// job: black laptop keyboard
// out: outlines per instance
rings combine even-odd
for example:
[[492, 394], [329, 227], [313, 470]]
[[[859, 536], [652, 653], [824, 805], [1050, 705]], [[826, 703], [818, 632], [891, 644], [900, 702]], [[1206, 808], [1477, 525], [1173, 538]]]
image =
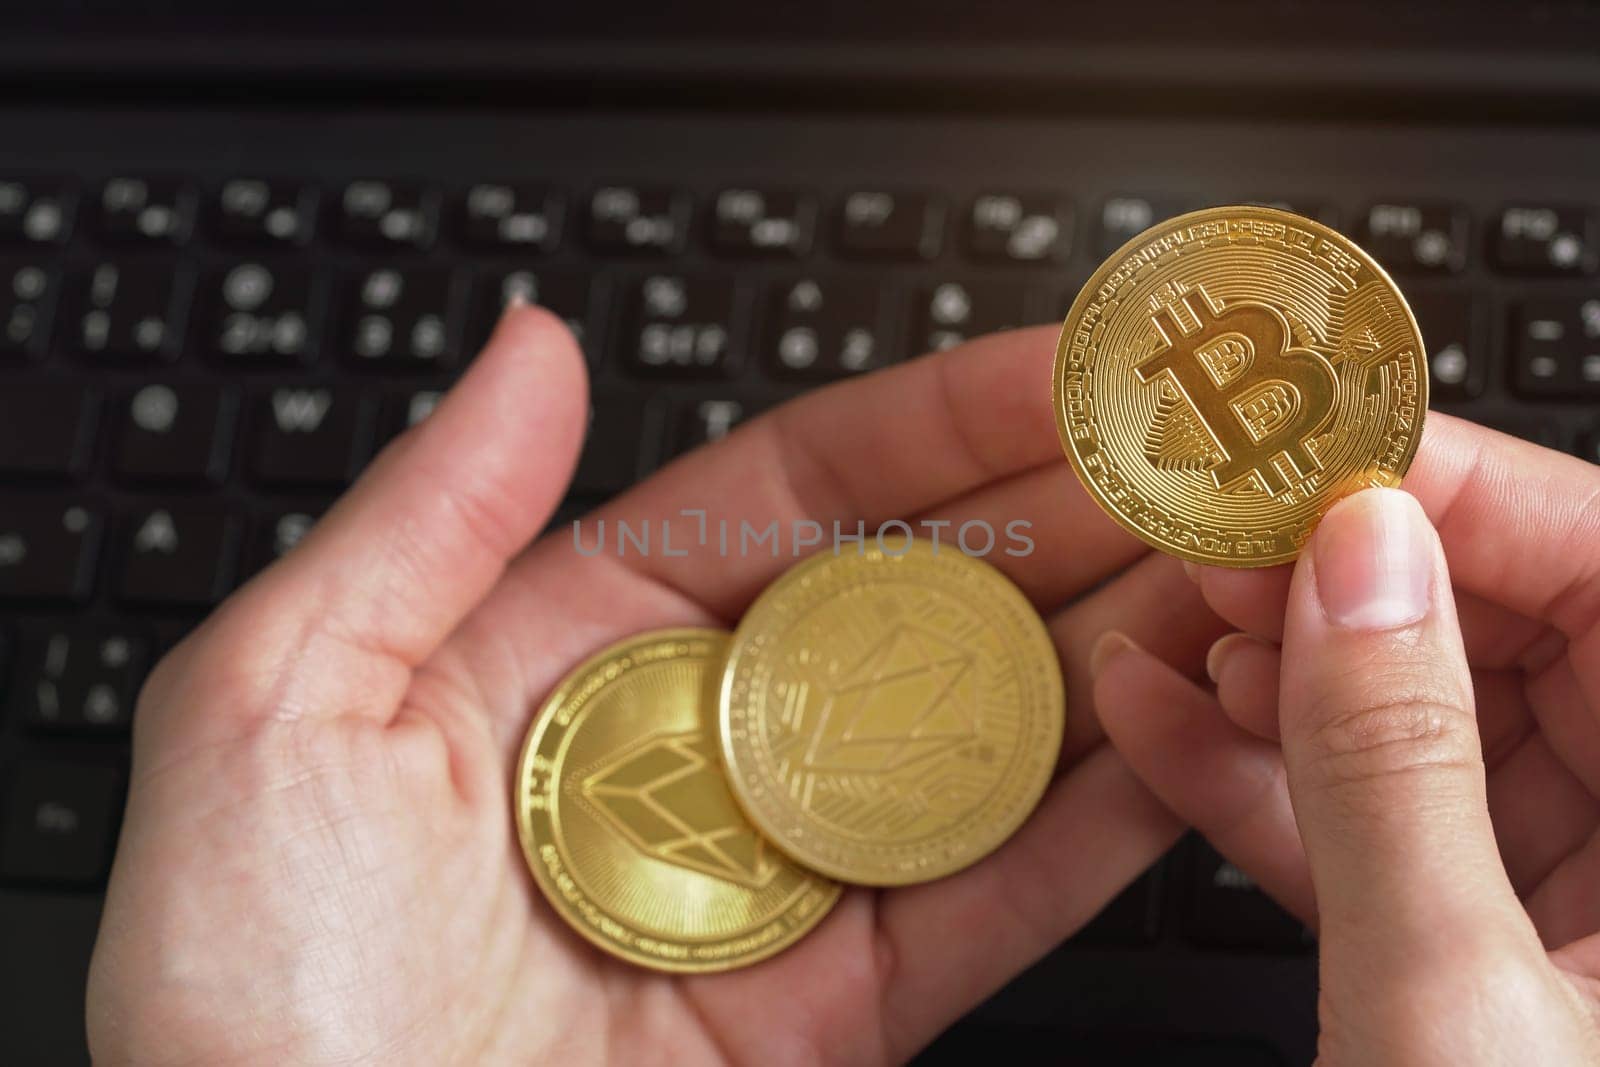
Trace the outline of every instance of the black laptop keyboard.
[[[0, 279], [0, 885], [79, 893], [103, 887], [120, 815], [130, 723], [139, 686], [153, 662], [230, 590], [288, 550], [385, 442], [425, 415], [486, 338], [505, 300], [515, 293], [553, 308], [579, 335], [594, 374], [594, 424], [563, 517], [581, 513], [675, 456], [814, 384], [855, 376], [996, 329], [1058, 321], [1092, 265], [1134, 233], [1173, 212], [1231, 199], [1278, 202], [1347, 230], [1392, 269], [1408, 292], [1429, 346], [1435, 404], [1600, 463], [1600, 216], [1596, 205], [1528, 189], [1473, 198], [1447, 186], [1397, 197], [1380, 182], [1319, 181], [1207, 180], [1195, 195], [988, 180], [965, 159], [954, 182], [929, 169], [883, 181], [837, 182], [798, 171], [755, 183], [749, 166], [675, 182], [668, 164], [633, 176], [548, 177], [533, 161], [441, 177], [399, 172], [329, 180], [305, 157], [255, 169], [135, 169], [77, 174], [0, 154]], [[1157, 945], [1199, 952], [1305, 955], [1306, 934], [1203, 844], [1192, 839], [1130, 889], [1075, 941], [1079, 952]]]

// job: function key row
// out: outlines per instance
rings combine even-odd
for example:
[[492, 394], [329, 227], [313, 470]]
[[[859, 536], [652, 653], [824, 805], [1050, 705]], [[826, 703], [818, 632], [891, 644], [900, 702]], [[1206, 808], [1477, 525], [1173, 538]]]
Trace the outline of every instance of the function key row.
[[[597, 187], [573, 210], [566, 194], [546, 184], [481, 183], [452, 196], [421, 183], [369, 180], [350, 181], [327, 199], [315, 184], [238, 177], [203, 195], [196, 184], [179, 179], [123, 177], [108, 180], [89, 192], [82, 206], [76, 184], [64, 180], [0, 178], [0, 244], [55, 245], [68, 241], [81, 214], [90, 236], [109, 245], [181, 246], [202, 230], [225, 245], [291, 248], [304, 245], [322, 228], [329, 239], [355, 247], [423, 250], [437, 245], [446, 229], [466, 248], [527, 252], [550, 252], [566, 239], [568, 209], [581, 214], [578, 241], [597, 254], [671, 256], [685, 249], [696, 219], [694, 199], [685, 191], [667, 186], [616, 184]], [[730, 257], [796, 258], [810, 253], [817, 239], [822, 202], [815, 194], [793, 189], [727, 188], [712, 198], [704, 228], [708, 246]], [[859, 258], [928, 259], [941, 252], [947, 209], [944, 198], [927, 191], [866, 189], [840, 197], [831, 217], [838, 252]], [[1062, 258], [1068, 250], [1071, 205], [1056, 196], [991, 193], [970, 202], [967, 251], [976, 259], [999, 262], [1046, 262]]]
[[[0, 178], [0, 244], [54, 245], [67, 241], [80, 214], [93, 237], [108, 244], [179, 246], [201, 231], [226, 244], [289, 248], [303, 245], [322, 229], [328, 238], [357, 248], [430, 249], [448, 232], [464, 247], [535, 252], [553, 251], [575, 228], [577, 243], [603, 255], [672, 256], [688, 246], [698, 207], [689, 192], [669, 186], [619, 183], [597, 187], [573, 203], [567, 193], [545, 183], [480, 183], [453, 194], [420, 182], [356, 179], [328, 194], [312, 183], [241, 176], [206, 191], [184, 178], [127, 176], [108, 179], [80, 196], [77, 185], [64, 179]], [[859, 188], [832, 198], [793, 188], [728, 187], [710, 199], [700, 231], [711, 250], [732, 257], [798, 258], [825, 241], [844, 258], [928, 261], [943, 252], [953, 219], [962, 253], [976, 261], [1027, 264], [1060, 262], [1072, 248], [1074, 216], [1069, 198], [1049, 193], [994, 189], [960, 202], [924, 188]], [[1584, 275], [1600, 267], [1600, 218], [1587, 206], [1517, 202], [1506, 206], [1489, 222], [1488, 253], [1491, 264], [1509, 274]], [[1353, 233], [1386, 265], [1401, 272], [1460, 272], [1468, 259], [1473, 221], [1464, 206], [1446, 201], [1398, 200], [1372, 203], [1351, 221]], [[1192, 198], [1117, 196], [1102, 201], [1089, 229], [1091, 253], [1102, 257], [1159, 220], [1203, 205]], [[1324, 202], [1259, 200], [1338, 225], [1338, 213]], [[569, 210], [579, 216], [576, 227], [566, 226]]]

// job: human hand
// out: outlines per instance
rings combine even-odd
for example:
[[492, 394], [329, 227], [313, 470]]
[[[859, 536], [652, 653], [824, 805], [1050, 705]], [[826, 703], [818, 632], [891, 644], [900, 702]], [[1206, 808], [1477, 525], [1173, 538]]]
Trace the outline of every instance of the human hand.
[[98, 1060], [207, 1063], [668, 1061], [871, 1062], [899, 1060], [1076, 928], [1174, 841], [1181, 827], [1108, 748], [1089, 709], [1088, 649], [1100, 632], [1118, 628], [1199, 676], [1205, 649], [1222, 628], [1175, 562], [1149, 553], [1097, 511], [1062, 462], [1045, 390], [1053, 336], [1043, 329], [984, 341], [803, 398], [678, 462], [600, 512], [601, 519], [658, 520], [691, 506], [752, 525], [936, 519], [1032, 520], [1035, 553], [992, 557], [1046, 615], [1067, 672], [1068, 722], [1060, 773], [1028, 825], [984, 862], [940, 882], [888, 892], [850, 890], [823, 924], [789, 951], [745, 971], [679, 980], [634, 969], [602, 954], [565, 927], [533, 887], [511, 825], [510, 772], [533, 709], [568, 669], [601, 646], [658, 626], [727, 625], [792, 558], [578, 554], [566, 530], [523, 551], [562, 496], [584, 431], [583, 362], [558, 322], [537, 310], [516, 310], [437, 412], [394, 444], [289, 556], [240, 591], [160, 665], [143, 692], [136, 720], [129, 806], [90, 974], [89, 1039]]
[[1097, 710], [1117, 750], [1164, 801], [1289, 909], [1320, 928], [1321, 1064], [1571, 1064], [1600, 1062], [1600, 669], [1600, 471], [1585, 463], [1432, 413], [1407, 489], [1365, 491], [1331, 509], [1295, 566], [1254, 572], [1201, 568], [1194, 572], [1209, 604], [1238, 629], [1210, 650], [1214, 696], [1115, 634], [1105, 637], [1095, 654]]

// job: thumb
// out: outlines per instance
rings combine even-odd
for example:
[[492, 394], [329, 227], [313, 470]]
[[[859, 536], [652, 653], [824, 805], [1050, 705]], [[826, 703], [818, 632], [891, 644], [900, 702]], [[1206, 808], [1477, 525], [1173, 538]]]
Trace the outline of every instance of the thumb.
[[1458, 955], [1467, 945], [1538, 950], [1538, 941], [1504, 871], [1490, 821], [1471, 681], [1439, 540], [1415, 499], [1399, 490], [1372, 489], [1338, 503], [1323, 519], [1295, 568], [1286, 615], [1281, 675], [1280, 726], [1290, 794], [1310, 865], [1320, 919], [1325, 993], [1336, 998], [1341, 975], [1365, 982], [1380, 974], [1399, 978]]
[[[235, 594], [159, 668], [150, 688], [180, 678], [212, 696], [163, 702], [181, 708], [204, 708], [204, 721], [224, 730], [266, 714], [300, 718], [360, 711], [386, 720], [409, 685], [411, 669], [427, 658], [497, 581], [508, 561], [535, 535], [561, 499], [582, 441], [585, 421], [585, 370], [576, 345], [560, 320], [539, 309], [515, 305], [505, 313], [488, 345], [432, 415], [391, 444], [295, 549]], [[247, 693], [269, 692], [271, 700], [240, 699], [239, 679], [248, 681]]]

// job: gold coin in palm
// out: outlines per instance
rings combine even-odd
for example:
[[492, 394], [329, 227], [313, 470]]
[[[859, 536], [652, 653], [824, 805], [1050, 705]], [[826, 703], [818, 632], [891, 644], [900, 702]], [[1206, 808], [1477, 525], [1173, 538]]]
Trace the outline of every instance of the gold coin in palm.
[[1022, 593], [990, 564], [919, 541], [843, 555], [822, 554], [786, 572], [751, 606], [735, 633], [721, 689], [721, 745], [730, 785], [755, 827], [792, 857], [811, 869], [848, 882], [886, 886], [932, 880], [973, 864], [1003, 843], [1033, 811], [1053, 776], [1063, 734], [1063, 685], [1055, 646], [1042, 622]]
[[556, 689], [534, 720], [521, 755], [515, 782], [514, 804], [522, 847], [536, 882], [558, 914], [585, 938], [618, 957], [655, 970], [684, 973], [728, 970], [764, 959], [799, 940], [827, 914], [843, 888], [791, 862], [756, 833], [730, 795], [716, 748], [716, 698], [729, 635], [715, 630], [681, 629], [643, 634], [606, 649], [574, 670]]
[[1398, 287], [1371, 257], [1347, 238], [1319, 222], [1267, 207], [1216, 207], [1172, 218], [1142, 233], [1109, 257], [1082, 288], [1063, 325], [1054, 368], [1053, 400], [1064, 450], [1091, 496], [1119, 523], [1157, 549], [1194, 562], [1240, 567], [1269, 565], [1293, 559], [1323, 514], [1339, 499], [1366, 486], [1397, 486], [1416, 452], [1428, 399], [1427, 363], [1419, 328]]

